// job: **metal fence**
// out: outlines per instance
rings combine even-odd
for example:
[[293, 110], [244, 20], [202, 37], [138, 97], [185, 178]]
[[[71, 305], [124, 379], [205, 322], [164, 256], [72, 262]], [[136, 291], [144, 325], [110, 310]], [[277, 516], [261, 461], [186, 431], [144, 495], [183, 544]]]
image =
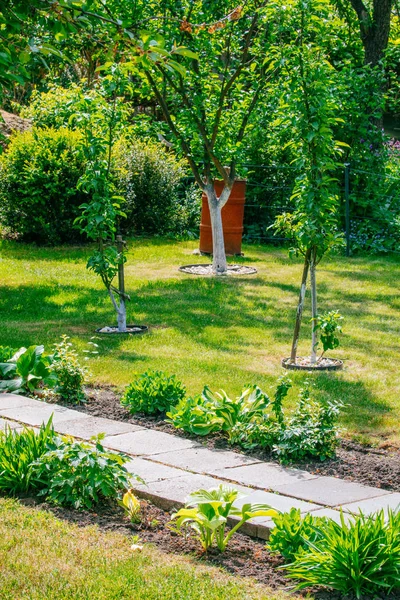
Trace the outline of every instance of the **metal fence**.
[[[376, 173], [353, 167], [346, 163], [337, 175], [340, 183], [340, 200], [341, 222], [346, 242], [346, 254], [348, 255], [357, 250], [396, 251], [397, 243], [400, 239], [400, 176], [384, 173]], [[296, 171], [294, 167], [283, 165], [242, 165], [241, 171], [245, 173], [247, 183], [243, 238], [245, 242], [282, 244], [284, 240], [275, 233], [272, 227], [277, 215], [294, 210], [290, 199], [295, 181]], [[400, 156], [397, 171], [400, 175]]]

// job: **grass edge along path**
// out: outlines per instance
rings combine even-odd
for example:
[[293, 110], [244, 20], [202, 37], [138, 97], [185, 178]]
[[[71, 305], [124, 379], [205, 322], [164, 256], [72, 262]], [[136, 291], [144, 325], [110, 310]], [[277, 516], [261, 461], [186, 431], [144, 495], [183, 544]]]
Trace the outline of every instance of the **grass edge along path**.
[[241, 580], [226, 574], [219, 569], [193, 563], [189, 558], [166, 555], [150, 545], [145, 545], [142, 552], [134, 552], [130, 547], [133, 541], [120, 533], [103, 533], [96, 526], [80, 527], [64, 522], [48, 512], [21, 505], [19, 500], [0, 498], [0, 599], [59, 600], [162, 600], [284, 600], [289, 597], [283, 592], [271, 592], [265, 587], [246, 579]]

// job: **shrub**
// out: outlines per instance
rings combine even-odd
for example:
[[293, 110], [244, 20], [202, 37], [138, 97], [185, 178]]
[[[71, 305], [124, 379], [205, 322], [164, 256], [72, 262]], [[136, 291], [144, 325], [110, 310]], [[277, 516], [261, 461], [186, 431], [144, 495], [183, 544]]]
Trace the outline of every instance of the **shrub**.
[[51, 502], [65, 506], [72, 506], [76, 508], [90, 508], [104, 498], [116, 498], [120, 491], [129, 488], [131, 476], [123, 465], [130, 459], [126, 456], [105, 450], [101, 443], [104, 434], [90, 439], [94, 443], [79, 442], [69, 437], [55, 437], [48, 446], [48, 450], [36, 462], [34, 468], [34, 476], [42, 483], [43, 489], [38, 493]]
[[[240, 527], [251, 518], [260, 517], [274, 516], [278, 513], [268, 505], [245, 503], [240, 509], [234, 506], [234, 502], [243, 495], [236, 489], [230, 486], [221, 484], [218, 488], [207, 490], [201, 489], [189, 495], [184, 508], [172, 515], [172, 521], [170, 527], [180, 534], [183, 528], [189, 527], [194, 530], [204, 550], [207, 551], [215, 542], [218, 548], [222, 552], [226, 549], [228, 542]], [[226, 534], [227, 521], [229, 517], [237, 517], [239, 522]]]
[[13, 494], [22, 493], [40, 489], [41, 483], [34, 470], [33, 463], [37, 460], [47, 451], [47, 447], [54, 437], [54, 430], [52, 424], [52, 419], [50, 419], [47, 424], [41, 426], [38, 433], [31, 429], [25, 428], [20, 432], [8, 428], [4, 431], [0, 431], [0, 491]]
[[19, 234], [24, 240], [50, 244], [69, 242], [79, 239], [79, 234], [73, 227], [74, 220], [80, 213], [79, 207], [88, 197], [77, 189], [77, 184], [84, 171], [84, 159], [79, 143], [80, 133], [66, 129], [34, 129], [14, 136], [0, 161], [0, 220], [10, 231]]
[[308, 542], [306, 551], [299, 553], [293, 562], [285, 567], [289, 576], [301, 581], [297, 588], [301, 589], [310, 585], [324, 586], [347, 595], [352, 593], [359, 599], [366, 595], [373, 597], [389, 594], [400, 587], [400, 512], [394, 513], [389, 511], [387, 519], [384, 510], [372, 515], [355, 514], [346, 524], [342, 513], [340, 525], [328, 518], [319, 530], [320, 538], [314, 543]]
[[321, 528], [327, 520], [323, 517], [315, 517], [309, 514], [302, 517], [299, 509], [292, 508], [289, 513], [282, 513], [273, 517], [274, 527], [271, 531], [267, 545], [267, 549], [274, 553], [278, 553], [289, 562], [293, 561], [298, 553], [309, 548], [309, 542], [314, 543], [322, 537]]
[[72, 116], [76, 113], [78, 105], [86, 95], [95, 100], [97, 104], [104, 105], [106, 101], [94, 90], [88, 90], [74, 83], [65, 88], [51, 83], [47, 92], [35, 90], [32, 92], [31, 99], [29, 106], [21, 108], [21, 116], [32, 120], [34, 126], [40, 128], [55, 128], [68, 127]]
[[6, 379], [0, 380], [0, 390], [21, 394], [26, 393], [30, 394], [40, 387], [54, 387], [57, 382], [57, 376], [52, 367], [53, 360], [51, 356], [44, 356], [44, 346], [31, 346], [27, 349], [22, 346], [6, 363], [0, 363], [0, 373]]
[[155, 235], [164, 235], [170, 233], [179, 232], [186, 227], [182, 222], [182, 213], [185, 204], [179, 198], [179, 184], [185, 173], [185, 163], [177, 159], [172, 153], [167, 151], [161, 144], [149, 141], [144, 143], [137, 140], [130, 141], [123, 139], [116, 144], [114, 156], [114, 165], [115, 183], [120, 195], [125, 197], [125, 202], [120, 206], [127, 216], [124, 226], [129, 233]]
[[137, 412], [143, 412], [147, 414], [153, 414], [165, 412], [184, 398], [186, 391], [185, 387], [174, 375], [170, 376], [161, 371], [157, 371], [149, 370], [142, 374], [128, 386], [121, 400], [121, 404], [127, 407], [129, 411], [133, 414]]
[[71, 403], [77, 403], [84, 402], [86, 398], [83, 388], [84, 381], [88, 374], [88, 369], [80, 365], [77, 352], [73, 348], [72, 343], [69, 342], [69, 336], [63, 335], [61, 340], [55, 347], [53, 368], [58, 380], [55, 391], [61, 398], [61, 399]]

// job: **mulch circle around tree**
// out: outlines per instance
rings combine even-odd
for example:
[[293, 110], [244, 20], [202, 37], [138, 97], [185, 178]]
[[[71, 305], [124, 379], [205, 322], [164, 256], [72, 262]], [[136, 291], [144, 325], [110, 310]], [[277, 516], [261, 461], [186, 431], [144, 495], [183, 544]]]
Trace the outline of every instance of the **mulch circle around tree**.
[[114, 326], [107, 326], [100, 328], [96, 329], [96, 333], [108, 335], [113, 334], [118, 334], [123, 335], [130, 334], [134, 335], [141, 334], [148, 332], [148, 327], [144, 325], [127, 325], [126, 331], [122, 332], [118, 330], [118, 327]]
[[[190, 274], [194, 275], [209, 276], [213, 276], [212, 265], [210, 264], [198, 264], [194, 265], [187, 265], [179, 267], [179, 271]], [[253, 267], [249, 267], [244, 265], [228, 265], [227, 270], [227, 276], [236, 275], [249, 275], [256, 274], [257, 270]]]
[[282, 367], [288, 370], [327, 371], [335, 371], [343, 369], [343, 362], [339, 359], [323, 358], [319, 360], [314, 364], [311, 363], [309, 355], [306, 357], [297, 357], [295, 363], [292, 363], [290, 358], [282, 359], [281, 363]]
[[[332, 476], [392, 491], [400, 492], [400, 451], [396, 449], [380, 449], [362, 445], [342, 438], [335, 458], [323, 462], [310, 460], [294, 466], [318, 475]], [[98, 416], [139, 425], [191, 439], [196, 439], [196, 437], [176, 428], [165, 422], [163, 416], [131, 415], [120, 403], [120, 395], [112, 386], [87, 388], [88, 402], [78, 407], [73, 408], [94, 416]], [[261, 450], [246, 451], [229, 445], [225, 436], [217, 433], [205, 437], [197, 436], [198, 441], [211, 449], [227, 449], [247, 454], [264, 461], [278, 462], [272, 454]]]

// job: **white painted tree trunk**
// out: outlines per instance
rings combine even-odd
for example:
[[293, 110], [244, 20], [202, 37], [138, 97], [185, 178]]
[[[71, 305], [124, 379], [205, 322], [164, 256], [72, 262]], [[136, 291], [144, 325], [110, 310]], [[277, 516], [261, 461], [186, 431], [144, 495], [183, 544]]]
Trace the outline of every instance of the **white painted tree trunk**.
[[316, 270], [315, 253], [313, 250], [310, 263], [310, 273], [311, 295], [312, 322], [312, 330], [311, 359], [311, 364], [315, 364], [317, 361], [316, 350], [317, 352], [318, 337], [317, 332], [315, 328], [318, 311], [317, 310], [317, 298], [316, 275]]
[[107, 289], [112, 302], [117, 314], [117, 323], [119, 332], [126, 332], [126, 307], [124, 299], [120, 297], [120, 302], [119, 306], [115, 299], [114, 295], [111, 289]]
[[217, 196], [213, 184], [207, 184], [204, 190], [208, 200], [212, 232], [213, 250], [213, 261], [212, 270], [215, 275], [227, 275], [227, 266], [222, 219], [222, 209], [228, 200], [231, 192], [231, 188], [225, 187], [219, 199]]

